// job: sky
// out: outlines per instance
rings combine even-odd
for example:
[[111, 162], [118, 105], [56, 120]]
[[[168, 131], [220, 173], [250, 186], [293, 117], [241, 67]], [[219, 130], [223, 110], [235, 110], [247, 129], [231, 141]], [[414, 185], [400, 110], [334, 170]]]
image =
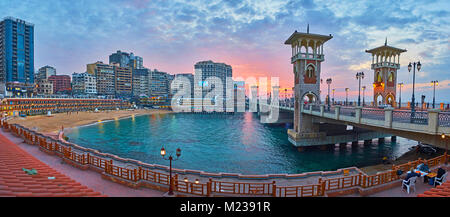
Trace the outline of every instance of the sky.
[[[331, 89], [336, 89], [335, 96], [336, 100], [345, 99], [345, 88], [350, 88], [349, 99], [356, 100], [358, 93], [358, 83], [355, 77], [356, 72], [363, 71], [366, 75], [362, 82], [366, 87], [366, 101], [372, 94], [373, 72], [370, 68], [372, 56], [364, 51], [383, 45], [387, 37], [388, 45], [408, 50], [400, 56], [401, 67], [398, 73], [398, 81], [405, 84], [402, 90], [402, 103], [411, 99], [413, 72], [408, 72], [407, 63], [420, 61], [422, 65], [421, 71], [416, 73], [416, 102], [422, 95], [426, 95], [426, 101], [432, 100], [433, 91], [430, 81], [438, 80], [439, 84], [436, 90], [436, 101], [450, 102], [450, 4], [449, 0], [367, 1], [295, 0], [287, 1], [249, 0], [210, 1], [123, 0], [68, 1], [63, 0], [0, 0], [0, 15], [19, 18], [35, 25], [35, 70], [46, 65], [54, 66], [59, 74], [69, 74], [86, 71], [86, 64], [98, 61], [108, 62], [108, 56], [118, 50], [133, 53], [144, 58], [144, 66], [173, 74], [194, 72], [194, 64], [199, 61], [210, 60], [231, 65], [233, 69], [233, 77], [279, 77], [281, 90], [293, 88], [294, 78], [290, 61], [291, 48], [283, 43], [294, 31], [305, 32], [309, 23], [311, 33], [327, 35], [332, 34], [333, 38], [324, 45], [325, 60], [322, 64], [321, 79], [332, 78]], [[327, 92], [325, 81], [321, 91]]]

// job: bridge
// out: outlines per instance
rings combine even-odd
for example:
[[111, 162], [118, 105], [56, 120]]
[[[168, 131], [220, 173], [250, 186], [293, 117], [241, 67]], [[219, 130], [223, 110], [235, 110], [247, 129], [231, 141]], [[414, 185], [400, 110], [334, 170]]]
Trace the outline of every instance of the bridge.
[[[303, 132], [297, 133], [292, 129], [288, 130], [289, 139], [296, 147], [323, 145], [332, 145], [340, 143], [363, 141], [370, 141], [374, 138], [381, 138], [392, 135], [418, 141], [436, 146], [442, 148], [446, 148], [450, 142], [448, 135], [450, 134], [450, 112], [444, 111], [437, 109], [429, 109], [426, 111], [416, 111], [412, 114], [411, 110], [400, 109], [396, 109], [389, 107], [383, 109], [372, 107], [350, 107], [335, 105], [329, 107], [325, 104], [309, 104], [300, 106]], [[333, 135], [330, 132], [334, 129], [326, 130], [321, 130], [317, 125], [325, 123], [335, 125], [349, 125], [359, 129], [366, 129], [366, 131], [360, 131], [355, 133], [344, 135]], [[294, 105], [281, 102], [277, 105], [270, 104], [270, 110], [266, 109], [268, 116], [274, 109], [278, 109], [280, 113], [290, 113], [292, 118], [295, 111]], [[261, 104], [261, 106], [269, 106], [266, 104]], [[442, 138], [443, 134], [447, 136]]]

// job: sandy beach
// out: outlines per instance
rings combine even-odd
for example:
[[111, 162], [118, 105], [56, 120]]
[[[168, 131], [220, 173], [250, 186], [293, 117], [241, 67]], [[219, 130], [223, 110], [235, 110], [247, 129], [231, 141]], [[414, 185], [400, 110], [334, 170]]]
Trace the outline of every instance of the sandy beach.
[[53, 134], [58, 132], [62, 127], [62, 126], [66, 129], [89, 124], [97, 122], [100, 120], [104, 121], [107, 120], [112, 120], [118, 118], [123, 118], [128, 117], [134, 115], [157, 114], [163, 114], [172, 113], [172, 111], [167, 110], [147, 109], [140, 109], [136, 110], [126, 110], [110, 111], [88, 112], [73, 112], [68, 114], [66, 113], [57, 113], [50, 116], [45, 115], [33, 116], [29, 116], [25, 118], [20, 117], [16, 117], [13, 119], [7, 121], [12, 124], [16, 123], [28, 128], [36, 130], [42, 133], [49, 134]]

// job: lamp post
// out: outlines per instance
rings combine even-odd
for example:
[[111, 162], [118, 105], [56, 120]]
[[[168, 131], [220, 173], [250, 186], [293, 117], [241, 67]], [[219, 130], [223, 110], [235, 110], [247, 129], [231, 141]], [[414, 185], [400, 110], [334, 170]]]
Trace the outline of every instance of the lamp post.
[[333, 101], [335, 101], [334, 98], [335, 89], [332, 89], [333, 97], [332, 95], [332, 100], [333, 106], [335, 102]]
[[347, 107], [348, 103], [348, 94], [349, 88], [345, 88], [346, 94], [346, 99], [345, 104]]
[[362, 86], [363, 94], [363, 106], [365, 106], [365, 92], [366, 86]]
[[332, 83], [332, 79], [330, 78], [329, 77], [326, 81], [328, 85], [328, 92], [327, 101], [328, 107], [328, 111], [330, 111], [330, 84]]
[[441, 137], [444, 141], [446, 145], [445, 158], [445, 162], [446, 166], [448, 162], [448, 156], [447, 158], [448, 150], [448, 142], [445, 142], [446, 136], [444, 133], [441, 135]]
[[435, 106], [435, 88], [438, 84], [438, 82], [436, 79], [435, 81], [431, 81], [431, 83], [433, 86], [433, 104], [432, 105], [434, 110]]
[[399, 94], [400, 92], [399, 99], [399, 106], [398, 107], [400, 110], [401, 106], [401, 91], [403, 86], [404, 86], [403, 82], [399, 83], [398, 85], [400, 89], [400, 90]]
[[170, 161], [169, 174], [169, 190], [168, 195], [173, 195], [173, 189], [172, 172], [172, 161], [174, 161], [178, 160], [181, 154], [181, 149], [179, 148], [176, 149], [176, 159], [173, 158], [172, 154], [170, 154], [168, 158], [165, 158], [166, 154], [166, 151], [163, 146], [161, 149], [161, 157], [162, 155], [163, 159], [168, 160]]
[[362, 72], [357, 72], [356, 75], [356, 79], [360, 80], [359, 81], [359, 85], [358, 92], [359, 92], [358, 97], [358, 106], [361, 106], [361, 99], [360, 95], [361, 89], [361, 79], [365, 78], [364, 77], [364, 73]]
[[415, 87], [415, 70], [417, 66], [417, 70], [420, 71], [421, 67], [421, 64], [419, 60], [416, 64], [416, 62], [413, 62], [413, 66], [411, 63], [409, 63], [408, 68], [409, 73], [413, 68], [413, 89], [412, 96], [411, 116], [411, 123], [414, 122], [415, 114], [415, 97], [414, 93]]

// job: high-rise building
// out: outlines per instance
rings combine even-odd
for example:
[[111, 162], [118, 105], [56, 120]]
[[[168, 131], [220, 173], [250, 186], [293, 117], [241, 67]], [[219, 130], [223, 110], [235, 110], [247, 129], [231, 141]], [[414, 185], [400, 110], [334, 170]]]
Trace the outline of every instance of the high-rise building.
[[209, 92], [211, 87], [214, 84], [209, 84], [205, 79], [212, 77], [216, 77], [220, 79], [222, 83], [223, 91], [223, 99], [226, 100], [226, 83], [227, 77], [232, 79], [232, 67], [224, 63], [216, 63], [210, 60], [206, 61], [197, 62], [194, 67], [195, 71], [196, 82], [199, 82], [193, 85], [200, 86], [199, 90], [202, 90], [202, 98]]
[[73, 73], [72, 76], [72, 92], [74, 96], [87, 96], [96, 95], [97, 93], [97, 86], [96, 77], [86, 72], [82, 73]]
[[169, 92], [169, 80], [171, 76], [168, 73], [159, 71], [156, 69], [152, 70], [154, 71], [150, 71], [149, 76], [149, 96], [168, 96]]
[[113, 64], [115, 63], [119, 64], [120, 67], [130, 67], [133, 69], [143, 69], [143, 58], [139, 56], [136, 56], [132, 53], [123, 52], [119, 50], [117, 52], [110, 55], [109, 58], [109, 64]]
[[47, 80], [52, 83], [53, 87], [53, 93], [56, 94], [70, 94], [72, 90], [71, 85], [71, 77], [68, 75], [51, 75]]
[[143, 64], [143, 58], [139, 56], [136, 56], [132, 53], [130, 53], [130, 60], [128, 66], [133, 68], [134, 69], [144, 69]]
[[97, 63], [87, 64], [87, 73], [96, 77], [97, 85], [97, 91], [98, 95], [107, 96], [111, 96], [115, 94], [115, 74], [114, 67], [113, 65], [105, 64], [100, 61], [95, 62]]
[[132, 68], [130, 67], [121, 67], [117, 64], [114, 65], [115, 79], [115, 94], [116, 96], [125, 97], [130, 97], [132, 94]]
[[133, 72], [133, 96], [137, 97], [142, 96], [149, 96], [149, 87], [148, 83], [149, 81], [148, 77], [150, 73], [151, 70], [145, 68], [143, 69], [134, 69]]
[[5, 17], [0, 23], [0, 88], [1, 86], [0, 94], [5, 94], [10, 96], [15, 95], [31, 95], [34, 87], [34, 25], [19, 19], [11, 17]]
[[117, 52], [110, 55], [109, 58], [109, 63], [110, 65], [115, 63], [119, 64], [120, 67], [125, 67], [129, 66], [130, 58], [130, 54], [119, 50]]
[[46, 65], [48, 66], [46, 66], [39, 68], [38, 72], [35, 77], [37, 81], [38, 80], [44, 80], [49, 78], [50, 76], [55, 75], [56, 75], [56, 69], [54, 67], [50, 66]]

